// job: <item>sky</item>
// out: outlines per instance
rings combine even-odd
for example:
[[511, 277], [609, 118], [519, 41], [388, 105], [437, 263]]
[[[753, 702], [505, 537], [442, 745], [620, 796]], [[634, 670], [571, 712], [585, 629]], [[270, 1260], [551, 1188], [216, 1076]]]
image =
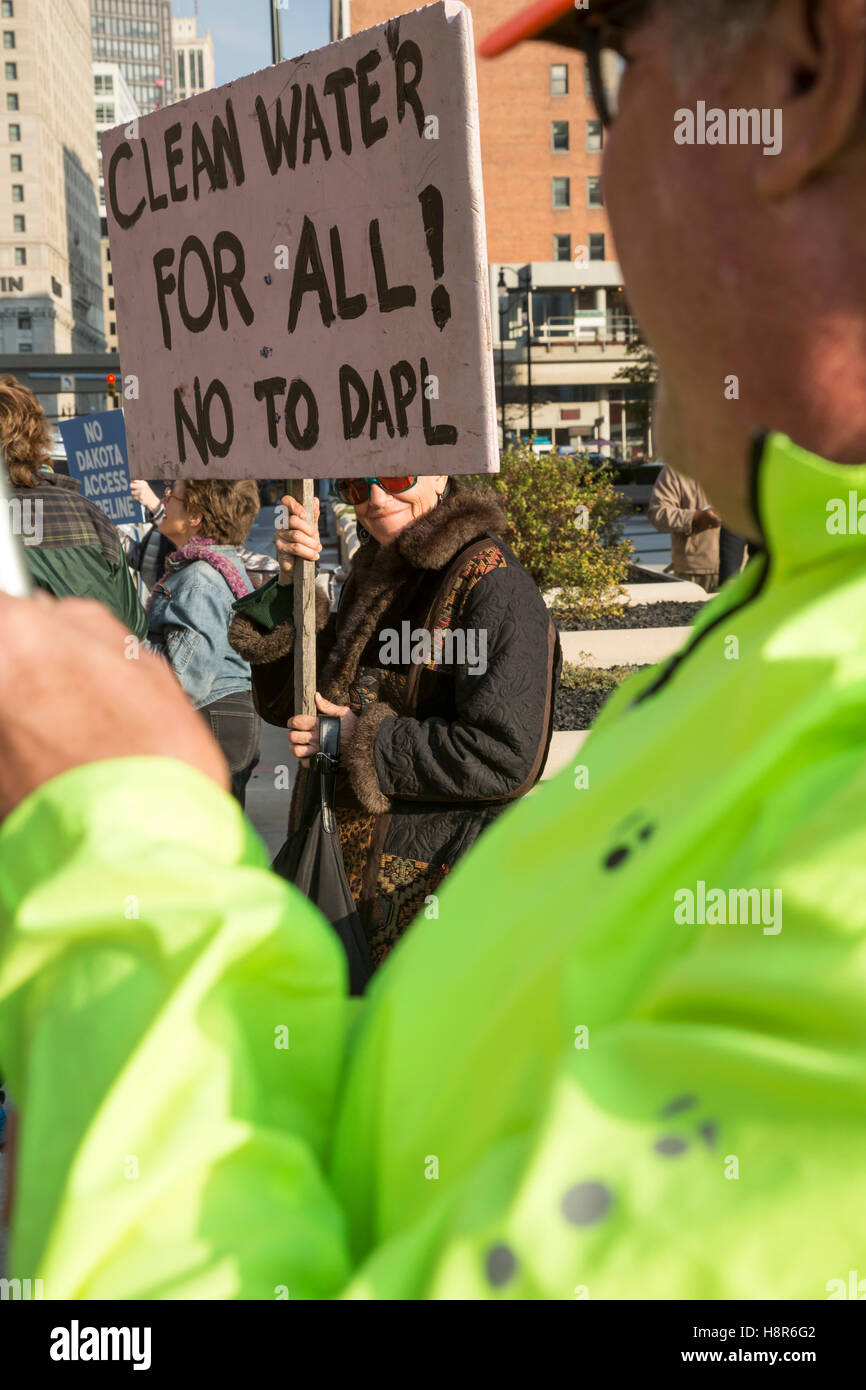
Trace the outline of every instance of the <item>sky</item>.
[[[218, 86], [259, 69], [271, 63], [270, 0], [198, 0], [198, 28], [200, 35], [210, 30], [214, 43], [216, 82]], [[293, 57], [330, 42], [330, 0], [284, 0], [285, 7], [281, 12], [284, 57]], [[195, 9], [194, 0], [173, 0], [172, 12], [176, 17], [193, 15]]]

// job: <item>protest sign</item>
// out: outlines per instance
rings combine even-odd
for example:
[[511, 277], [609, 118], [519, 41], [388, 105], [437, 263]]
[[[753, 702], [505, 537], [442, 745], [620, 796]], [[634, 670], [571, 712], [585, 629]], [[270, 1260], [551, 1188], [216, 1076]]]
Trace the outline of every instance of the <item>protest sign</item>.
[[80, 482], [82, 495], [101, 509], [115, 524], [139, 522], [143, 515], [141, 507], [131, 496], [124, 417], [120, 409], [58, 421], [66, 453], [69, 475]]
[[104, 133], [102, 147], [127, 428], [133, 472], [146, 477], [312, 477], [483, 472], [498, 468], [498, 457], [478, 120], [471, 14], [459, 0], [440, 2]]

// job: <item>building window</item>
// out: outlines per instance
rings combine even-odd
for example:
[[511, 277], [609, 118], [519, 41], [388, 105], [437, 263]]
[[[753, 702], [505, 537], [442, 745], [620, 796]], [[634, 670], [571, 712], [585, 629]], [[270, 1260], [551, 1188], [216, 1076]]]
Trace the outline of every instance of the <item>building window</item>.
[[554, 177], [552, 181], [553, 191], [553, 207], [556, 209], [570, 208], [570, 179], [567, 177]]
[[17, 316], [17, 325], [19, 330], [24, 331], [32, 331], [32, 320], [30, 312], [20, 312]]
[[104, 87], [103, 89], [106, 94], [113, 94], [114, 89], [113, 86], [113, 75], [108, 74], [104, 76]]
[[10, 168], [12, 172], [22, 172], [23, 168], [23, 157], [19, 154], [10, 154]]
[[598, 176], [589, 176], [587, 179], [587, 206], [591, 208], [601, 208], [603, 205], [601, 187], [601, 178]]
[[203, 59], [202, 50], [199, 50], [197, 55], [198, 59], [198, 85], [200, 90], [204, 90], [203, 71]]
[[556, 234], [554, 237], [554, 252], [553, 257], [554, 261], [571, 261], [571, 238], [570, 234]]
[[189, 80], [191, 88], [195, 88], [196, 84], [195, 55], [194, 51], [189, 51]]
[[15, 247], [15, 264], [21, 266], [26, 265], [27, 261], [26, 249], [22, 247]]
[[185, 87], [185, 55], [183, 51], [178, 51], [178, 81], [181, 88]]
[[2, 0], [2, 9], [0, 9], [0, 15], [3, 18], [10, 18], [14, 17], [14, 12], [12, 0]]
[[110, 272], [107, 276], [107, 283], [109, 286], [113, 286], [113, 276]]
[[112, 336], [116, 335], [116, 323], [113, 319], [109, 326], [109, 331]]
[[33, 349], [31, 342], [23, 341], [19, 341], [18, 350], [21, 353], [32, 353]]
[[569, 149], [569, 121], [553, 121], [551, 127], [551, 149], [555, 152], [567, 152]]
[[108, 305], [109, 310], [113, 311], [115, 308], [115, 302], [114, 298], [109, 298]]
[[6, 80], [17, 80], [18, 75], [17, 72], [17, 62], [7, 62], [5, 65], [5, 74]]
[[589, 257], [590, 261], [604, 261], [605, 257], [605, 234], [601, 233], [591, 233], [588, 238], [589, 246]]
[[21, 128], [19, 124], [10, 124], [8, 128], [8, 137], [10, 142], [17, 142], [21, 140]]
[[7, 92], [7, 110], [14, 111], [19, 111], [19, 97], [17, 93], [11, 92]]
[[550, 95], [557, 96], [567, 95], [569, 90], [568, 81], [568, 64], [552, 64], [550, 68]]
[[115, 119], [115, 107], [113, 103], [101, 105], [96, 106], [96, 119], [97, 123], [114, 123]]
[[12, 202], [24, 202], [24, 189], [23, 185], [17, 184], [12, 186]]
[[586, 147], [588, 152], [598, 152], [602, 150], [603, 146], [603, 128], [601, 120], [589, 120], [586, 124]]
[[26, 231], [25, 216], [21, 214], [17, 214], [13, 216], [13, 231], [16, 233], [23, 233]]
[[12, 49], [16, 48], [15, 35], [13, 31], [3, 31], [3, 45], [5, 49]]

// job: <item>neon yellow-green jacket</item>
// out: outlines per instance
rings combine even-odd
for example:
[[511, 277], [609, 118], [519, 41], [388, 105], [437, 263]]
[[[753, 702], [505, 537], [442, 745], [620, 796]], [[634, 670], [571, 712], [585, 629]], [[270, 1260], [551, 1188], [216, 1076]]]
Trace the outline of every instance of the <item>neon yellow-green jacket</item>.
[[44, 1279], [47, 1297], [716, 1298], [828, 1298], [849, 1287], [849, 1270], [866, 1271], [866, 538], [856, 530], [866, 471], [827, 464], [773, 435], [756, 461], [756, 496], [769, 550], [704, 610], [681, 656], [622, 687], [571, 769], [499, 819], [440, 891], [437, 917], [417, 921], [359, 1006], [346, 1003], [335, 940], [306, 904], [267, 874], [264, 852], [230, 800], [180, 763], [105, 762], [61, 777], [22, 804], [0, 831], [0, 1057], [23, 1117], [11, 1275]]

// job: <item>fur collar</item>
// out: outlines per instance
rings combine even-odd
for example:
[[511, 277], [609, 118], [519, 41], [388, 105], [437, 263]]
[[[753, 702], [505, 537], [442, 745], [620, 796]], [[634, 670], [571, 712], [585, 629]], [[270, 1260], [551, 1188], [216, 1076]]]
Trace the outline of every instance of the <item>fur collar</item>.
[[468, 543], [489, 532], [502, 536], [506, 527], [506, 518], [497, 494], [488, 489], [459, 491], [447, 498], [405, 529], [394, 542], [395, 547], [413, 568], [434, 570], [445, 568]]

